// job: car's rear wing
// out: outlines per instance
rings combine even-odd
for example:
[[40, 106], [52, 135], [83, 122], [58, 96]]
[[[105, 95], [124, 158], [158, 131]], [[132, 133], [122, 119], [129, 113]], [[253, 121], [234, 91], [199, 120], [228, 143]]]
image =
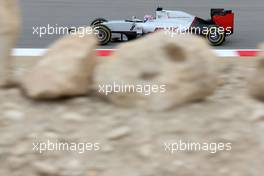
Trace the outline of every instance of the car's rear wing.
[[234, 14], [232, 10], [218, 9], [211, 9], [211, 20], [216, 24], [222, 27], [227, 31], [231, 31], [233, 34], [234, 30]]

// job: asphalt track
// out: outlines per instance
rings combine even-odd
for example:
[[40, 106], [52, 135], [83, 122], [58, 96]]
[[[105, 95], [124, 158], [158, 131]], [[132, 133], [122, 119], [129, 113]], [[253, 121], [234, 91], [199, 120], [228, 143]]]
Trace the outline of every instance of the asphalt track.
[[[100, 17], [104, 17], [108, 19], [129, 19], [134, 15], [141, 19], [146, 14], [154, 14], [154, 11], [158, 4], [156, 0], [20, 0], [23, 23], [22, 34], [17, 47], [20, 48], [45, 48], [60, 36], [56, 35], [47, 36], [40, 38], [36, 35], [33, 35], [33, 26], [46, 26], [46, 24], [64, 26], [83, 26], [87, 25], [95, 18]], [[260, 42], [264, 42], [264, 0], [234, 0], [230, 1], [218, 0], [160, 0], [159, 4], [166, 9], [177, 10], [183, 10], [197, 16], [205, 18], [209, 18], [210, 14], [210, 8], [226, 8], [234, 10], [236, 17], [236, 21], [235, 34], [228, 38], [224, 46], [216, 47], [216, 49], [255, 49]], [[113, 48], [118, 44], [112, 44], [106, 48]]]

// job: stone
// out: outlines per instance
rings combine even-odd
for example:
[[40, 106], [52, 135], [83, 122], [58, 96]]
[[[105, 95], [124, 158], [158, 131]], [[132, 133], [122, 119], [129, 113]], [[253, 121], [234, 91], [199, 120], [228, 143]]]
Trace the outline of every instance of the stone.
[[3, 112], [4, 117], [7, 119], [16, 121], [20, 121], [24, 119], [25, 118], [25, 114], [22, 112], [17, 110], [11, 109], [12, 110], [7, 110]]
[[[147, 36], [138, 40], [123, 44], [121, 44], [111, 58], [99, 64], [95, 71], [95, 87], [101, 95], [106, 95], [105, 97], [116, 105], [127, 106], [134, 106], [143, 107], [150, 110], [155, 110], [162, 111], [193, 102], [203, 100], [212, 94], [218, 86], [218, 72], [215, 55], [211, 50], [206, 41], [196, 36], [185, 36], [179, 35], [172, 37], [163, 32], [159, 32]], [[151, 89], [150, 94], [145, 91], [137, 91], [124, 87], [131, 85], [135, 87], [140, 86], [147, 89]], [[98, 89], [103, 86], [109, 90], [109, 94]], [[119, 85], [118, 89], [114, 90], [115, 85]], [[113, 88], [108, 88], [110, 84]], [[121, 91], [120, 87], [124, 89]]]
[[[250, 90], [250, 94], [255, 98], [264, 101], [264, 76], [263, 78], [264, 72], [264, 54], [262, 53], [260, 57], [261, 57], [259, 61], [258, 60], [257, 68], [256, 72], [253, 74], [249, 81]], [[264, 43], [260, 45], [260, 49], [264, 50]]]
[[85, 119], [85, 117], [80, 114], [76, 113], [74, 113], [68, 112], [70, 113], [63, 114], [62, 117], [63, 120], [71, 122], [83, 122]]
[[57, 175], [58, 171], [58, 169], [52, 164], [41, 162], [36, 162], [35, 164], [34, 162], [32, 167], [36, 172], [37, 174], [42, 175]]
[[119, 128], [112, 130], [107, 136], [108, 139], [113, 140], [117, 140], [123, 138], [127, 136], [131, 133], [131, 129], [128, 127], [119, 127]]
[[21, 86], [26, 95], [31, 98], [36, 99], [54, 99], [63, 97], [67, 97], [84, 95], [88, 94], [92, 85], [92, 77], [94, 68], [96, 64], [96, 51], [97, 41], [93, 34], [89, 34], [82, 36], [83, 34], [77, 32], [68, 36], [65, 36], [57, 41], [50, 47], [48, 52], [44, 55], [40, 62], [36, 64], [29, 73], [27, 73], [21, 81]]
[[0, 87], [7, 87], [12, 86], [16, 83], [13, 77], [13, 67], [14, 63], [13, 59], [11, 55], [12, 50], [15, 46], [17, 41], [21, 25], [19, 6], [17, 0], [0, 0]]

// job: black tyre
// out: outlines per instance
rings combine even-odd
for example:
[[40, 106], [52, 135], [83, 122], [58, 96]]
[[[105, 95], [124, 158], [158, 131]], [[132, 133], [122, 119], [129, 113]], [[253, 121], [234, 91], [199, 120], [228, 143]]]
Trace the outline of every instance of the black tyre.
[[104, 22], [107, 22], [107, 20], [103, 18], [98, 18], [94, 20], [93, 20], [91, 24], [91, 26], [99, 25], [100, 24]]
[[211, 45], [216, 46], [222, 45], [225, 41], [225, 33], [217, 27], [215, 26], [213, 27], [211, 27], [207, 35], [206, 36], [207, 40], [209, 41]]
[[98, 42], [99, 40], [100, 45], [107, 45], [110, 41], [111, 43], [112, 35], [111, 31], [107, 26], [103, 25], [99, 25], [101, 24], [94, 26], [94, 28], [97, 32], [96, 37], [97, 35]]

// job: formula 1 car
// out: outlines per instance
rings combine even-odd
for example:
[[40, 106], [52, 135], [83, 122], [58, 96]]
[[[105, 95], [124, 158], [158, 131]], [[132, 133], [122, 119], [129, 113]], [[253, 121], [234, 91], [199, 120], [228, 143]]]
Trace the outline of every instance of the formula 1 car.
[[103, 18], [99, 18], [94, 20], [91, 24], [97, 31], [97, 37], [101, 45], [105, 45], [112, 41], [117, 40], [121, 41], [134, 39], [147, 34], [162, 30], [164, 30], [173, 34], [177, 33], [181, 34], [185, 33], [190, 33], [204, 36], [212, 45], [217, 46], [222, 44], [225, 42], [225, 38], [230, 35], [234, 33], [234, 14], [232, 10], [218, 9], [211, 9], [211, 17], [209, 20], [205, 20], [182, 11], [176, 11], [164, 10], [159, 6], [156, 11], [156, 16], [146, 15], [143, 20], [138, 19], [134, 17], [130, 20], [121, 20], [109, 21]]

